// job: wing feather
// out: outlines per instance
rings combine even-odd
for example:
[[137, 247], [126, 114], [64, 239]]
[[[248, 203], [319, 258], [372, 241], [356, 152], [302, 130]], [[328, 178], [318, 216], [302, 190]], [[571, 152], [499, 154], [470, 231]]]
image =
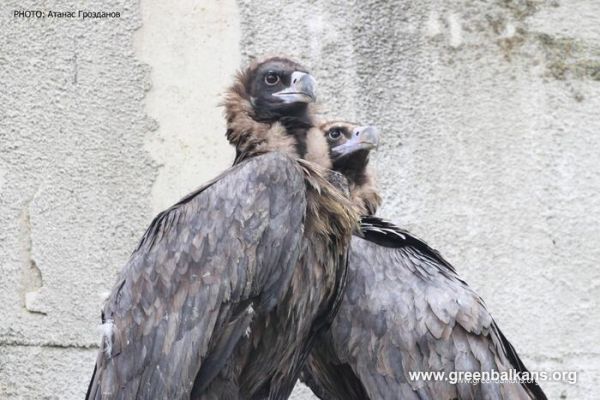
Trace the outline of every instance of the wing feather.
[[[370, 399], [395, 399], [403, 392], [404, 398], [441, 399], [459, 398], [546, 399], [538, 384], [480, 384], [464, 383], [452, 384], [447, 381], [412, 380], [409, 373], [415, 371], [443, 371], [447, 374], [453, 371], [504, 371], [511, 368], [521, 371], [526, 370], [510, 344], [498, 329], [480, 297], [456, 274], [455, 269], [434, 250], [418, 239], [389, 223], [373, 217], [363, 219], [361, 237], [354, 237], [349, 252], [349, 275], [345, 297], [327, 338], [334, 350], [322, 355], [314, 353], [310, 356], [321, 360], [309, 362], [305, 379], [317, 388], [321, 375], [326, 380], [333, 380], [322, 365], [351, 367], [355, 377], [344, 376], [344, 380], [359, 380]], [[321, 365], [321, 370], [314, 369], [312, 365]], [[329, 398], [341, 398], [331, 394]]]
[[282, 154], [270, 153], [249, 160], [230, 169], [213, 181], [189, 195], [154, 219], [121, 274], [103, 309], [104, 321], [111, 321], [113, 332], [104, 338], [103, 348], [111, 341], [111, 352], [100, 351], [88, 396], [91, 399], [188, 398], [198, 372], [211, 379], [251, 321], [245, 310], [251, 305], [258, 311], [268, 311], [282, 296], [299, 255], [306, 204], [303, 176], [296, 162]]

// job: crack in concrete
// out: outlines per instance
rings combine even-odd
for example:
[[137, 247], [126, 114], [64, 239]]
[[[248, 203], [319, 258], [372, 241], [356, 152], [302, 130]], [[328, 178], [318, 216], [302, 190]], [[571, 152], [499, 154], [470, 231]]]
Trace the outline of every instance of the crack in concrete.
[[528, 354], [524, 353], [523, 356], [531, 359], [537, 362], [545, 362], [562, 363], [567, 362], [570, 360], [582, 360], [582, 358], [591, 359], [600, 359], [600, 353], [590, 352], [570, 352], [557, 356], [551, 356], [540, 354]]
[[68, 349], [95, 349], [99, 348], [99, 344], [76, 344], [53, 342], [29, 342], [18, 340], [0, 340], [0, 346], [5, 347], [38, 347], [45, 348]]
[[6, 181], [6, 170], [0, 168], [0, 192], [1, 192], [4, 185]]
[[78, 49], [77, 45], [77, 41], [74, 37], [73, 42], [74, 51], [73, 58], [73, 78], [72, 83], [77, 85], [78, 81], [78, 54], [77, 49]]
[[30, 209], [34, 196], [26, 202], [21, 214], [21, 230], [22, 256], [23, 263], [22, 266], [22, 300], [24, 308], [30, 313], [34, 314], [47, 315], [46, 311], [36, 306], [36, 300], [40, 290], [43, 286], [42, 272], [33, 258], [32, 251], [32, 229], [30, 215]]

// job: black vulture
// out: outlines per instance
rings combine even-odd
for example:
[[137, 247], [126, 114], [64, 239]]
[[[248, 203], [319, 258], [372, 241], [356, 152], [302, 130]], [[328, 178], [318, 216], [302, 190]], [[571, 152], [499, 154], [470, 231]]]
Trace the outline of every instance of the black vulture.
[[[348, 255], [348, 281], [340, 309], [329, 330], [319, 336], [300, 378], [322, 399], [405, 399], [437, 400], [460, 399], [547, 399], [535, 380], [519, 383], [457, 381], [468, 378], [467, 374], [458, 375], [459, 371], [481, 374], [479, 379], [494, 380], [493, 370], [509, 379], [519, 373], [526, 379], [528, 372], [513, 347], [502, 333], [486, 308], [484, 302], [458, 275], [454, 268], [435, 250], [406, 231], [374, 215], [380, 200], [371, 173], [367, 168], [370, 150], [378, 144], [375, 130], [344, 122], [332, 122], [321, 125], [322, 132], [328, 139], [335, 169], [344, 173], [349, 180], [353, 199], [363, 210], [360, 232], [353, 237]], [[423, 372], [438, 372], [446, 374], [437, 378], [411, 375]]]
[[340, 301], [346, 274], [345, 257], [352, 230], [357, 226], [358, 216], [348, 198], [328, 181], [329, 171], [307, 160], [329, 162], [322, 135], [313, 129], [312, 103], [315, 98], [315, 81], [304, 67], [286, 58], [271, 58], [252, 64], [239, 74], [226, 96], [227, 138], [238, 150], [234, 166], [155, 217], [122, 271], [103, 308], [102, 319], [104, 334], [87, 395], [87, 399], [187, 399], [288, 398], [316, 334], [328, 326]]

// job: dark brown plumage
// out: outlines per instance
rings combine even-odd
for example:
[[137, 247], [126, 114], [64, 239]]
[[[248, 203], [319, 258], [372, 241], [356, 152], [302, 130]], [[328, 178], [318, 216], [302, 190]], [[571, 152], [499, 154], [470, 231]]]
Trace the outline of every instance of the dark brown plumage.
[[[321, 399], [511, 399], [547, 399], [537, 383], [474, 383], [411, 379], [410, 372], [442, 371], [447, 374], [458, 371], [527, 371], [513, 347], [504, 336], [486, 309], [482, 299], [460, 278], [453, 267], [436, 251], [409, 233], [377, 217], [367, 215], [362, 218], [360, 233], [353, 238], [349, 251], [347, 288], [340, 309], [330, 329], [320, 337], [309, 358], [301, 378]], [[367, 128], [345, 123], [331, 123], [322, 126], [323, 134], [328, 136], [334, 167], [347, 174], [355, 201], [375, 205], [378, 201], [372, 202], [374, 186], [367, 170], [368, 157], [363, 153], [373, 146], [373, 135], [365, 135]], [[362, 136], [366, 136], [371, 145], [361, 148]], [[371, 213], [376, 209], [358, 204]]]
[[345, 259], [347, 246], [357, 221], [351, 202], [327, 180], [329, 171], [302, 158], [311, 159], [310, 149], [324, 149], [310, 140], [323, 140], [321, 135], [310, 134], [312, 119], [309, 103], [314, 100], [314, 81], [301, 66], [287, 59], [274, 58], [252, 65], [239, 75], [226, 97], [227, 137], [237, 150], [235, 165], [155, 218], [122, 272], [103, 309], [102, 320], [105, 332], [87, 397], [91, 399], [214, 399], [287, 398], [316, 334], [328, 326], [334, 315], [345, 281]]
[[[361, 215], [374, 215], [381, 203], [381, 198], [378, 192], [375, 177], [368, 164], [370, 151], [378, 145], [378, 133], [374, 127], [362, 126], [343, 121], [328, 121], [320, 124], [319, 128], [320, 134], [327, 140], [327, 146], [333, 169], [342, 174], [348, 179], [349, 190], [353, 203], [358, 209]], [[344, 149], [348, 150], [344, 154]]]
[[[315, 82], [304, 67], [286, 58], [275, 57], [252, 64], [238, 73], [234, 83], [226, 93], [224, 102], [227, 125], [227, 138], [237, 151], [236, 163], [251, 156], [271, 151], [279, 151], [294, 157], [305, 158], [307, 151], [307, 133], [314, 125], [311, 106], [315, 99]], [[300, 87], [292, 89], [288, 95], [276, 95], [292, 87], [292, 79]], [[273, 76], [274, 84], [266, 83]]]

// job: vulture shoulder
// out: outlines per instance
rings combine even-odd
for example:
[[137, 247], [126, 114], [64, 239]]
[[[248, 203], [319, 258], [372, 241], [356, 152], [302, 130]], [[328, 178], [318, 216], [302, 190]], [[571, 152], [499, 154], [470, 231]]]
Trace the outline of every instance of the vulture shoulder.
[[154, 219], [123, 270], [103, 309], [103, 343], [88, 392], [88, 399], [188, 398], [193, 385], [206, 385], [217, 373], [249, 326], [254, 313], [267, 312], [283, 297], [299, 255], [306, 208], [305, 184], [302, 171], [297, 162], [280, 153], [269, 153], [246, 161], [231, 168], [211, 182], [192, 193]]
[[[436, 251], [407, 232], [376, 217], [363, 218], [360, 235], [353, 238], [349, 252], [348, 267], [348, 281], [344, 299], [327, 340], [333, 350], [309, 362], [308, 382], [322, 381], [326, 384], [317, 388], [330, 394], [322, 398], [341, 398], [330, 393], [349, 393], [348, 388], [362, 388], [368, 395], [345, 398], [394, 399], [435, 399], [442, 398], [479, 399], [546, 399], [537, 383], [515, 384], [484, 383], [480, 384], [417, 380], [411, 378], [409, 373], [415, 371], [473, 371], [508, 370], [527, 371], [514, 349], [499, 329], [487, 310], [483, 301], [456, 273], [453, 267]], [[351, 367], [352, 373], [339, 377], [339, 371]]]

